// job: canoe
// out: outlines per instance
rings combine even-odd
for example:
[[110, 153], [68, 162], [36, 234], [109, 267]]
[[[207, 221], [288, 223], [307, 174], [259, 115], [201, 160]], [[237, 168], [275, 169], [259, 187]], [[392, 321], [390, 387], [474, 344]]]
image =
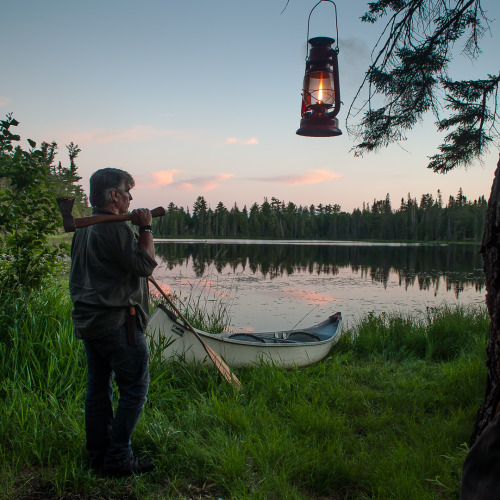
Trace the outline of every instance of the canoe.
[[[281, 331], [257, 333], [231, 333], [213, 334], [196, 329], [206, 344], [222, 357], [229, 366], [235, 368], [255, 365], [263, 362], [277, 365], [287, 368], [306, 366], [317, 362], [326, 357], [340, 336], [341, 313], [336, 313], [317, 325], [305, 328]], [[148, 325], [147, 334], [162, 351], [163, 359], [168, 360], [182, 359], [189, 363], [196, 363], [208, 366], [213, 365], [200, 341], [196, 337], [176, 316], [172, 311], [161, 305], [155, 309]]]

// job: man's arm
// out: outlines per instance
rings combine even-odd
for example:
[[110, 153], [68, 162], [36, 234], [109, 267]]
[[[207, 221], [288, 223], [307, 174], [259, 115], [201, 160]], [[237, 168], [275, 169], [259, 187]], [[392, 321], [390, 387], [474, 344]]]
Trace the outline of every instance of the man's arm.
[[[153, 237], [152, 231], [148, 230], [139, 230], [139, 239], [138, 243], [140, 247], [144, 250], [154, 259], [155, 255]], [[151, 226], [152, 217], [149, 209], [137, 209], [132, 211], [132, 223], [140, 228], [144, 226]]]

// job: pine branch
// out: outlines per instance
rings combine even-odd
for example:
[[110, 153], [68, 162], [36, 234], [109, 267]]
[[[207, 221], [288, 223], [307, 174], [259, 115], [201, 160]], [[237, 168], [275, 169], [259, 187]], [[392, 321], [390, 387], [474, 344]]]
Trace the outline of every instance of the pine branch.
[[[362, 21], [373, 23], [386, 16], [390, 16], [385, 25], [374, 49], [373, 62], [367, 71], [348, 112], [346, 123], [349, 134], [360, 141], [353, 149], [356, 155], [375, 150], [406, 139], [405, 135], [429, 110], [438, 118], [437, 129], [444, 130], [454, 126], [458, 128], [447, 136], [440, 155], [432, 158], [432, 168], [436, 168], [436, 160], [440, 165], [437, 171], [446, 171], [459, 165], [469, 165], [485, 153], [488, 144], [499, 135], [494, 125], [497, 107], [497, 102], [490, 92], [483, 93], [480, 82], [491, 82], [487, 80], [478, 80], [469, 88], [457, 82], [451, 83], [447, 78], [447, 69], [452, 56], [453, 44], [463, 37], [467, 36], [463, 53], [474, 59], [480, 52], [479, 41], [490, 24], [478, 0], [379, 0], [369, 4], [369, 11], [362, 17]], [[439, 119], [443, 103], [446, 109], [455, 111], [455, 116]], [[365, 116], [353, 127], [347, 122], [363, 110]], [[384, 104], [376, 109], [371, 106], [378, 95], [384, 98]], [[360, 107], [356, 107], [365, 89], [368, 95]], [[465, 147], [464, 140], [468, 140], [475, 146]], [[461, 152], [464, 156], [463, 161], [454, 157]], [[442, 90], [445, 96], [444, 100], [439, 96]], [[453, 144], [454, 148], [453, 154], [448, 150]]]

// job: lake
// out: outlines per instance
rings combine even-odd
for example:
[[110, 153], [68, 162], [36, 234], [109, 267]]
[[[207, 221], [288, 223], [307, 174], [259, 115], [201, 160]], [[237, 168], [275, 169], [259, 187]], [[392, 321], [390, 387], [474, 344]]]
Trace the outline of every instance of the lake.
[[345, 324], [352, 325], [369, 312], [400, 312], [423, 315], [427, 309], [445, 304], [484, 305], [485, 293], [485, 280], [482, 268], [483, 264], [478, 245], [378, 243], [354, 242], [239, 240], [154, 240], [158, 263], [154, 276], [166, 290], [175, 293], [184, 300], [198, 301], [210, 310], [223, 304], [228, 310], [231, 331], [259, 331], [278, 330], [309, 326], [338, 311], [342, 312]]

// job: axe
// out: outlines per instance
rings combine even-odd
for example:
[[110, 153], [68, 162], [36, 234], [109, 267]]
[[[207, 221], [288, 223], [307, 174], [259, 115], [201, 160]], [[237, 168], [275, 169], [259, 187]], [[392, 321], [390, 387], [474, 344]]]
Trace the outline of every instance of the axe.
[[[104, 215], [100, 215], [78, 218], [74, 218], [71, 213], [74, 204], [75, 198], [71, 197], [60, 197], [56, 199], [63, 218], [63, 224], [65, 232], [74, 232], [76, 228], [81, 228], [100, 223], [109, 222], [129, 221], [132, 217], [132, 213], [124, 214]], [[165, 210], [162, 206], [151, 210], [152, 217], [159, 217], [165, 215]]]

